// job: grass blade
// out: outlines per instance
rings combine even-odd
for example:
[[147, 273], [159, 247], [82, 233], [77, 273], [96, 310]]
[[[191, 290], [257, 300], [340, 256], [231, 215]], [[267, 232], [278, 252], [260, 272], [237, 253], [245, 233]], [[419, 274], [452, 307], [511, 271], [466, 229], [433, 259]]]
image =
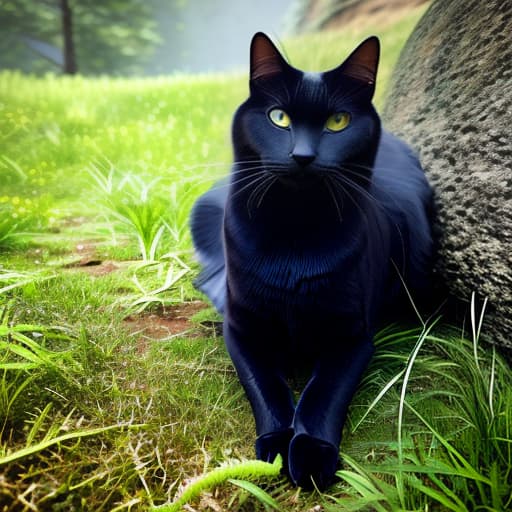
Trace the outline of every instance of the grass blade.
[[277, 511], [282, 511], [282, 510], [279, 504], [272, 496], [255, 484], [247, 480], [229, 479], [228, 481], [233, 484], [245, 490], [251, 494], [261, 503]]
[[42, 441], [18, 450], [0, 457], [0, 466], [16, 461], [28, 456], [33, 455], [52, 446], [71, 440], [75, 440], [100, 434], [106, 432], [119, 429], [128, 428], [141, 428], [147, 426], [144, 424], [122, 424], [120, 425], [115, 425], [81, 430], [65, 434]]

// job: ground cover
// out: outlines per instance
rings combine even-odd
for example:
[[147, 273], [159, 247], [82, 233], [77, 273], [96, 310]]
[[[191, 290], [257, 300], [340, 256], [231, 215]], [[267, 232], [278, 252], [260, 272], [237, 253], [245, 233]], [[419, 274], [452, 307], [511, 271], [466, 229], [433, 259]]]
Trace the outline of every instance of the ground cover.
[[[192, 256], [186, 217], [195, 198], [230, 167], [229, 123], [233, 110], [246, 94], [246, 77], [236, 75], [130, 79], [37, 78], [11, 73], [0, 73], [0, 501], [2, 510], [143, 510], [172, 501], [182, 484], [229, 461], [251, 459], [254, 433], [250, 411], [218, 333], [218, 318], [191, 285], [197, 268]], [[451, 510], [505, 510], [511, 506], [512, 374], [507, 364], [490, 349], [479, 346], [479, 312], [475, 306], [474, 332], [419, 323], [412, 330], [396, 325], [378, 335], [379, 351], [353, 404], [342, 447], [344, 461], [339, 482], [325, 494], [300, 492], [282, 478], [256, 477], [233, 483], [226, 480], [193, 498], [188, 510]], [[361, 38], [377, 29], [368, 27], [287, 41], [285, 46], [293, 64], [310, 69], [334, 67]], [[420, 11], [380, 30], [384, 53], [377, 102], [382, 105], [386, 79], [401, 47]]]

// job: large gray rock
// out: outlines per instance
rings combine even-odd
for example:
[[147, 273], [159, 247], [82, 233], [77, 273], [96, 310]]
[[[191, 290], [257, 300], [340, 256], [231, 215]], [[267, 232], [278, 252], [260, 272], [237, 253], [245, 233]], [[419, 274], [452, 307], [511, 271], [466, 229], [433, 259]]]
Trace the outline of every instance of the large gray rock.
[[439, 259], [436, 272], [454, 296], [467, 301], [473, 292], [489, 298], [491, 308], [486, 317], [484, 330], [492, 342], [512, 348], [512, 0], [435, 0], [415, 29], [402, 53], [395, 71], [384, 115], [385, 124], [396, 133], [402, 135], [419, 153], [428, 176], [436, 191], [438, 206]]

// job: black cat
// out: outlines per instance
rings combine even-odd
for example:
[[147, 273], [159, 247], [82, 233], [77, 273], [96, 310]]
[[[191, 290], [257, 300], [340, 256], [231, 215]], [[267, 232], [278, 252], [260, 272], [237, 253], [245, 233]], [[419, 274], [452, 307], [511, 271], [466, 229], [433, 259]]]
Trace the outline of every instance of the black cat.
[[[191, 226], [194, 243], [203, 269], [196, 285], [207, 294], [224, 317], [224, 336], [227, 347], [252, 407], [257, 428], [256, 457], [271, 462], [279, 452], [292, 479], [298, 486], [324, 488], [332, 481], [337, 465], [342, 429], [351, 399], [374, 351], [372, 340], [379, 316], [405, 306], [404, 283], [410, 293], [421, 296], [428, 286], [432, 247], [429, 214], [433, 195], [418, 161], [407, 145], [382, 129], [372, 102], [379, 55], [379, 41], [374, 36], [366, 40], [337, 68], [324, 73], [306, 73], [289, 66], [265, 34], [255, 34], [251, 47], [250, 96], [235, 112], [232, 131], [235, 161], [229, 182], [219, 183], [198, 200], [192, 212]], [[305, 362], [311, 375], [297, 403], [285, 378]]]

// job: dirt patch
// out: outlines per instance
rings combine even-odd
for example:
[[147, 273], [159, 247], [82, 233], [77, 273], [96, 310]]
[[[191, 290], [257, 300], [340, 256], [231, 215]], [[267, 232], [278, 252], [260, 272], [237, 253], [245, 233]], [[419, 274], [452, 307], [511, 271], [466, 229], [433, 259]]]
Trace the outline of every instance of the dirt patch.
[[104, 261], [97, 257], [97, 253], [96, 249], [98, 242], [92, 241], [84, 241], [77, 244], [76, 245], [73, 252], [77, 257], [77, 259], [64, 265], [64, 268], [73, 269], [78, 269], [84, 271], [90, 275], [97, 277], [109, 274], [117, 270], [121, 265], [113, 261], [106, 260]]
[[180, 305], [163, 307], [154, 312], [128, 316], [125, 320], [129, 330], [137, 339], [137, 352], [141, 354], [147, 351], [151, 340], [163, 340], [182, 335], [189, 337], [199, 337], [201, 333], [196, 324], [190, 323], [190, 317], [209, 306], [201, 301], [194, 301], [178, 304]]
[[115, 271], [119, 268], [119, 265], [112, 261], [103, 261], [92, 258], [84, 258], [78, 261], [66, 264], [64, 267], [69, 268], [79, 269], [84, 271], [90, 275], [97, 277], [105, 275], [111, 273]]

